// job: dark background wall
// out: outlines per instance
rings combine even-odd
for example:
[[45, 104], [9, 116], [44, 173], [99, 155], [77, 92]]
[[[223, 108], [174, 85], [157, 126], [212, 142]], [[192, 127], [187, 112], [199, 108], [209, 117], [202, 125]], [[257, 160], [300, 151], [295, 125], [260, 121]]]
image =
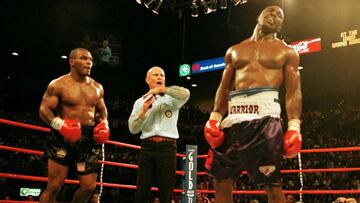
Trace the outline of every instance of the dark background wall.
[[[346, 98], [350, 101], [358, 101], [359, 89], [359, 76], [360, 44], [335, 49], [331, 48], [331, 43], [341, 41], [340, 33], [360, 29], [359, 12], [360, 0], [345, 0], [341, 1], [331, 0], [291, 0], [287, 1], [275, 0], [270, 1], [256, 0], [249, 0], [247, 4], [234, 7], [230, 3], [228, 8], [208, 15], [200, 14], [198, 18], [191, 18], [189, 1], [180, 1], [168, 0], [158, 16], [149, 10], [131, 0], [75, 1], [31, 1], [1, 1], [2, 20], [1, 73], [1, 93], [10, 95], [10, 99], [16, 100], [20, 97], [36, 99], [40, 101], [47, 84], [52, 79], [68, 72], [68, 63], [59, 55], [67, 55], [71, 49], [77, 46], [76, 42], [80, 41], [85, 33], [91, 34], [100, 32], [109, 33], [119, 39], [122, 47], [121, 54], [121, 66], [106, 69], [95, 67], [92, 76], [103, 84], [108, 95], [118, 94], [132, 99], [144, 93], [147, 87], [144, 80], [146, 70], [153, 65], [160, 65], [166, 70], [168, 84], [180, 84], [192, 89], [192, 102], [198, 103], [205, 102], [211, 103], [221, 76], [221, 71], [193, 76], [191, 81], [178, 77], [178, 65], [180, 64], [224, 55], [228, 47], [250, 36], [256, 23], [256, 18], [260, 11], [267, 6], [275, 4], [283, 7], [285, 14], [285, 22], [281, 36], [287, 43], [314, 37], [322, 37], [322, 51], [301, 56], [302, 82], [305, 105], [325, 101], [337, 101], [339, 97]], [[17, 51], [21, 54], [17, 58], [11, 55], [11, 51]], [[190, 88], [190, 83], [198, 83], [198, 88]], [[130, 86], [132, 91], [128, 91]]]

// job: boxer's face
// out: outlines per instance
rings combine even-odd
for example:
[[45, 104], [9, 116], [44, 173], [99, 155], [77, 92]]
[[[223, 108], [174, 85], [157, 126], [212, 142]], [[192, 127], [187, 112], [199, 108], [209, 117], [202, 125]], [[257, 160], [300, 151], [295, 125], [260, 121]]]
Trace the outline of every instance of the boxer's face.
[[88, 76], [90, 75], [93, 63], [93, 59], [90, 53], [90, 52], [83, 50], [79, 50], [75, 55], [74, 57], [70, 59], [70, 61], [71, 67], [75, 68], [76, 72], [80, 75], [84, 76]]
[[275, 33], [279, 32], [284, 19], [284, 15], [282, 10], [280, 7], [276, 6], [269, 6], [263, 10], [258, 18], [258, 23], [262, 28], [262, 30], [266, 33]]
[[146, 81], [150, 88], [151, 89], [155, 88], [156, 87], [165, 87], [165, 74], [163, 70], [159, 67], [154, 67], [150, 69], [147, 74]]

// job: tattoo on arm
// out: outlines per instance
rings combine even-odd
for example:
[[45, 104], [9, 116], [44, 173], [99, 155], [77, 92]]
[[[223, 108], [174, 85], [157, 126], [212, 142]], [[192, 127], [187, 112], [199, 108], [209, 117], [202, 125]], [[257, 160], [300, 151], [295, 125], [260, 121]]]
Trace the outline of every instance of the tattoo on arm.
[[40, 110], [39, 111], [40, 117], [44, 122], [49, 123], [50, 123], [53, 118], [55, 117], [55, 113], [54, 112], [58, 104], [58, 98], [56, 94], [55, 96], [55, 91], [53, 85], [50, 84], [47, 89], [43, 97], [42, 102], [40, 106]]

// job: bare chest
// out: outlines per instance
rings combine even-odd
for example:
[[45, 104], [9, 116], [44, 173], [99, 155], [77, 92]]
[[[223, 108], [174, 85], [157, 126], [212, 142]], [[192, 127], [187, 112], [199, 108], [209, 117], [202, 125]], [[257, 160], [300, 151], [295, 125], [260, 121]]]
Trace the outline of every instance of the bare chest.
[[61, 96], [61, 101], [64, 105], [71, 106], [81, 105], [90, 107], [93, 106], [98, 102], [101, 97], [101, 93], [99, 88], [97, 88], [90, 84], [82, 85], [75, 84], [64, 88], [63, 89]]
[[256, 63], [262, 67], [272, 69], [279, 69], [283, 67], [286, 61], [286, 51], [284, 48], [277, 45], [273, 45], [269, 43], [249, 43], [251, 44], [242, 45], [235, 49], [231, 57], [234, 67], [241, 68], [248, 66], [250, 64]]

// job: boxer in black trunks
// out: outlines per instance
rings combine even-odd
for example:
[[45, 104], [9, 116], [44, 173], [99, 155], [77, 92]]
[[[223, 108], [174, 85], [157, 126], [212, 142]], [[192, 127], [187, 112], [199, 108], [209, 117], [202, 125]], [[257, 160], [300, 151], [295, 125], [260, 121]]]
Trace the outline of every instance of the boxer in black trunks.
[[[250, 179], [254, 184], [263, 185], [268, 197], [268, 203], [285, 203], [285, 197], [281, 189], [280, 174], [280, 163], [282, 156], [289, 157], [294, 157], [301, 148], [300, 120], [302, 105], [302, 98], [300, 76], [298, 68], [299, 62], [299, 56], [297, 52], [276, 37], [276, 33], [280, 31], [284, 16], [282, 9], [277, 6], [269, 6], [262, 11], [257, 20], [257, 24], [251, 37], [229, 48], [225, 56], [226, 67], [215, 97], [214, 108], [204, 128], [205, 137], [211, 148], [206, 163], [206, 167], [211, 175], [215, 177], [216, 203], [228, 203], [233, 202], [232, 194], [233, 180], [244, 170], [248, 171]], [[281, 109], [278, 99], [278, 90], [284, 81], [286, 92], [286, 108], [288, 123], [288, 129], [284, 136], [280, 114]], [[228, 115], [223, 121], [222, 119], [228, 109]]]
[[70, 73], [62, 76], [50, 82], [44, 95], [41, 103], [39, 113], [41, 119], [52, 127], [52, 131], [47, 143], [48, 167], [48, 183], [46, 188], [40, 197], [39, 203], [47, 203], [56, 201], [56, 197], [62, 186], [70, 168], [75, 168], [79, 180], [80, 186], [73, 196], [72, 203], [78, 202], [81, 203], [88, 202], [91, 195], [96, 188], [97, 175], [99, 166], [98, 161], [100, 154], [101, 144], [105, 142], [109, 137], [110, 132], [107, 119], [108, 115], [104, 100], [104, 91], [102, 85], [98, 83], [93, 79], [89, 77], [92, 66], [92, 56], [88, 50], [82, 48], [78, 48], [71, 51], [69, 58], [70, 68]]

